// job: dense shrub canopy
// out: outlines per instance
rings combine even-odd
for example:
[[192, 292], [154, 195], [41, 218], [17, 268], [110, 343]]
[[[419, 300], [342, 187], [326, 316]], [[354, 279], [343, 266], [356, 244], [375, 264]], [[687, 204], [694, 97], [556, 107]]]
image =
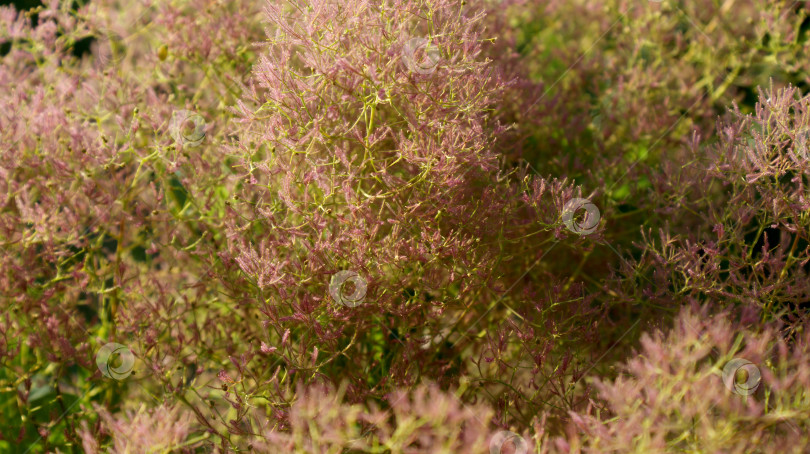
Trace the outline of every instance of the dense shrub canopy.
[[51, 0], [40, 5], [0, 6], [0, 342], [0, 452], [280, 452], [317, 453], [808, 452], [810, 338], [805, 328], [810, 294], [810, 72], [807, 5], [783, 0], [674, 1], [314, 0], [220, 1]]

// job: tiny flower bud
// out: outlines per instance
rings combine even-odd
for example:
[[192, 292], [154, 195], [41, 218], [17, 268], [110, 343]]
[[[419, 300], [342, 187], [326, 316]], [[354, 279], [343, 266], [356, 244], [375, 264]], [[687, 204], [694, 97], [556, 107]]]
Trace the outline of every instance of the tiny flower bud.
[[159, 60], [164, 61], [166, 60], [168, 53], [168, 49], [167, 45], [164, 44], [159, 48], [157, 53]]

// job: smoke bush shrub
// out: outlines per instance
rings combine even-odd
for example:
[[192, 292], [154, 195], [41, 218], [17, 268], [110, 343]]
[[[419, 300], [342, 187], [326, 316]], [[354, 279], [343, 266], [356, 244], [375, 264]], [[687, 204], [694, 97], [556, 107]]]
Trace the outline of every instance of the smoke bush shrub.
[[[283, 336], [296, 341], [282, 345], [285, 361], [332, 376], [339, 374], [353, 382], [348, 395], [357, 399], [384, 383], [411, 384], [418, 376], [447, 381], [460, 372], [457, 355], [467, 355], [457, 345], [469, 328], [488, 312], [487, 299], [501, 297], [513, 274], [497, 267], [501, 261], [528, 263], [560, 231], [559, 211], [575, 189], [565, 181], [526, 178], [526, 171], [503, 173], [489, 146], [503, 129], [490, 113], [506, 83], [483, 61], [478, 61], [480, 14], [460, 12], [449, 2], [433, 2], [426, 9], [420, 3], [396, 2], [389, 8], [354, 3], [324, 2], [317, 7], [294, 3], [290, 10], [268, 7], [271, 52], [259, 61], [251, 104], [239, 103], [240, 140], [234, 150], [242, 153], [243, 184], [231, 206], [229, 255], [246, 277], [238, 287], [239, 298], [255, 300], [271, 336], [264, 336], [267, 345], [277, 345]], [[328, 300], [330, 276], [345, 269], [358, 272], [367, 283], [366, 304], [348, 309]], [[427, 32], [440, 57], [425, 71], [409, 69], [404, 48]], [[403, 359], [372, 372], [361, 365], [372, 364], [380, 352], [375, 348], [354, 350], [353, 345], [372, 346], [385, 338], [389, 355]], [[516, 295], [516, 311], [536, 305], [525, 296]], [[552, 318], [531, 314], [533, 320], [555, 330]], [[424, 348], [427, 343], [450, 351], [442, 352]], [[314, 351], [325, 356], [316, 362]]]
[[[179, 407], [169, 408], [161, 405], [150, 410], [141, 407], [137, 413], [131, 411], [125, 416], [113, 416], [103, 407], [95, 408], [101, 418], [104, 433], [109, 434], [113, 440], [111, 451], [116, 452], [161, 452], [180, 449], [185, 444], [194, 445], [194, 440], [188, 438], [193, 418], [192, 413]], [[83, 420], [83, 427], [79, 433], [82, 438], [82, 449], [88, 453], [94, 453], [101, 452], [94, 435]]]
[[807, 282], [810, 229], [807, 218], [807, 141], [809, 100], [794, 87], [776, 88], [772, 86], [762, 92], [754, 114], [744, 114], [736, 107], [731, 119], [718, 123], [715, 144], [704, 144], [696, 135], [689, 147], [690, 163], [677, 169], [667, 165], [669, 178], [660, 180], [659, 202], [664, 219], [671, 219], [671, 224], [656, 236], [650, 231], [645, 232], [644, 252], [635, 271], [644, 277], [644, 285], [632, 291], [657, 300], [671, 301], [674, 294], [725, 305], [731, 303], [760, 310], [764, 319], [784, 318], [795, 323], [805, 308], [810, 292]]
[[[642, 337], [641, 348], [636, 357], [623, 364], [617, 379], [597, 382], [601, 399], [590, 414], [573, 415], [569, 438], [559, 438], [550, 443], [551, 452], [635, 452], [656, 453], [689, 451], [741, 453], [746, 452], [804, 452], [809, 443], [807, 414], [810, 410], [808, 354], [809, 338], [806, 331], [784, 338], [776, 325], [754, 325], [733, 317], [727, 310], [712, 315], [704, 308], [687, 308], [678, 317], [672, 330], [666, 333], [658, 331]], [[723, 366], [737, 357], [760, 365], [761, 380], [750, 395], [733, 393], [736, 383], [723, 377]]]
[[[713, 129], [715, 115], [724, 113], [731, 100], [756, 101], [757, 86], [766, 85], [771, 77], [779, 83], [806, 84], [807, 44], [803, 33], [806, 15], [806, 5], [786, 1], [682, 2], [648, 2], [610, 1], [597, 4], [583, 1], [558, 1], [541, 4], [527, 0], [513, 3], [514, 15], [521, 20], [505, 34], [523, 58], [532, 79], [542, 86], [542, 96], [518, 123], [527, 136], [516, 151], [538, 165], [551, 164], [587, 177], [589, 170], [611, 183], [627, 170], [614, 160], [616, 155], [648, 161], [681, 141], [694, 128], [704, 131]], [[601, 153], [583, 154], [580, 149], [598, 147]], [[574, 77], [563, 77], [571, 71]]]
[[[777, 1], [607, 3], [445, 0], [111, 1], [69, 2], [54, 0], [27, 12], [0, 6], [0, 197], [0, 452], [275, 452], [478, 453], [614, 451], [806, 451], [806, 395], [807, 155], [806, 5]], [[722, 368], [739, 355], [763, 373], [757, 392], [744, 398], [725, 391]]]

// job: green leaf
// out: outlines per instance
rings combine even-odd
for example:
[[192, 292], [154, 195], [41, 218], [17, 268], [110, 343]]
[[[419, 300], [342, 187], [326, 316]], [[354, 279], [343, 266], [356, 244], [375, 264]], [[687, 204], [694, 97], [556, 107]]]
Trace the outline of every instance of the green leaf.
[[630, 186], [626, 183], [615, 190], [611, 192], [610, 197], [615, 200], [621, 200], [629, 196], [630, 192]]

